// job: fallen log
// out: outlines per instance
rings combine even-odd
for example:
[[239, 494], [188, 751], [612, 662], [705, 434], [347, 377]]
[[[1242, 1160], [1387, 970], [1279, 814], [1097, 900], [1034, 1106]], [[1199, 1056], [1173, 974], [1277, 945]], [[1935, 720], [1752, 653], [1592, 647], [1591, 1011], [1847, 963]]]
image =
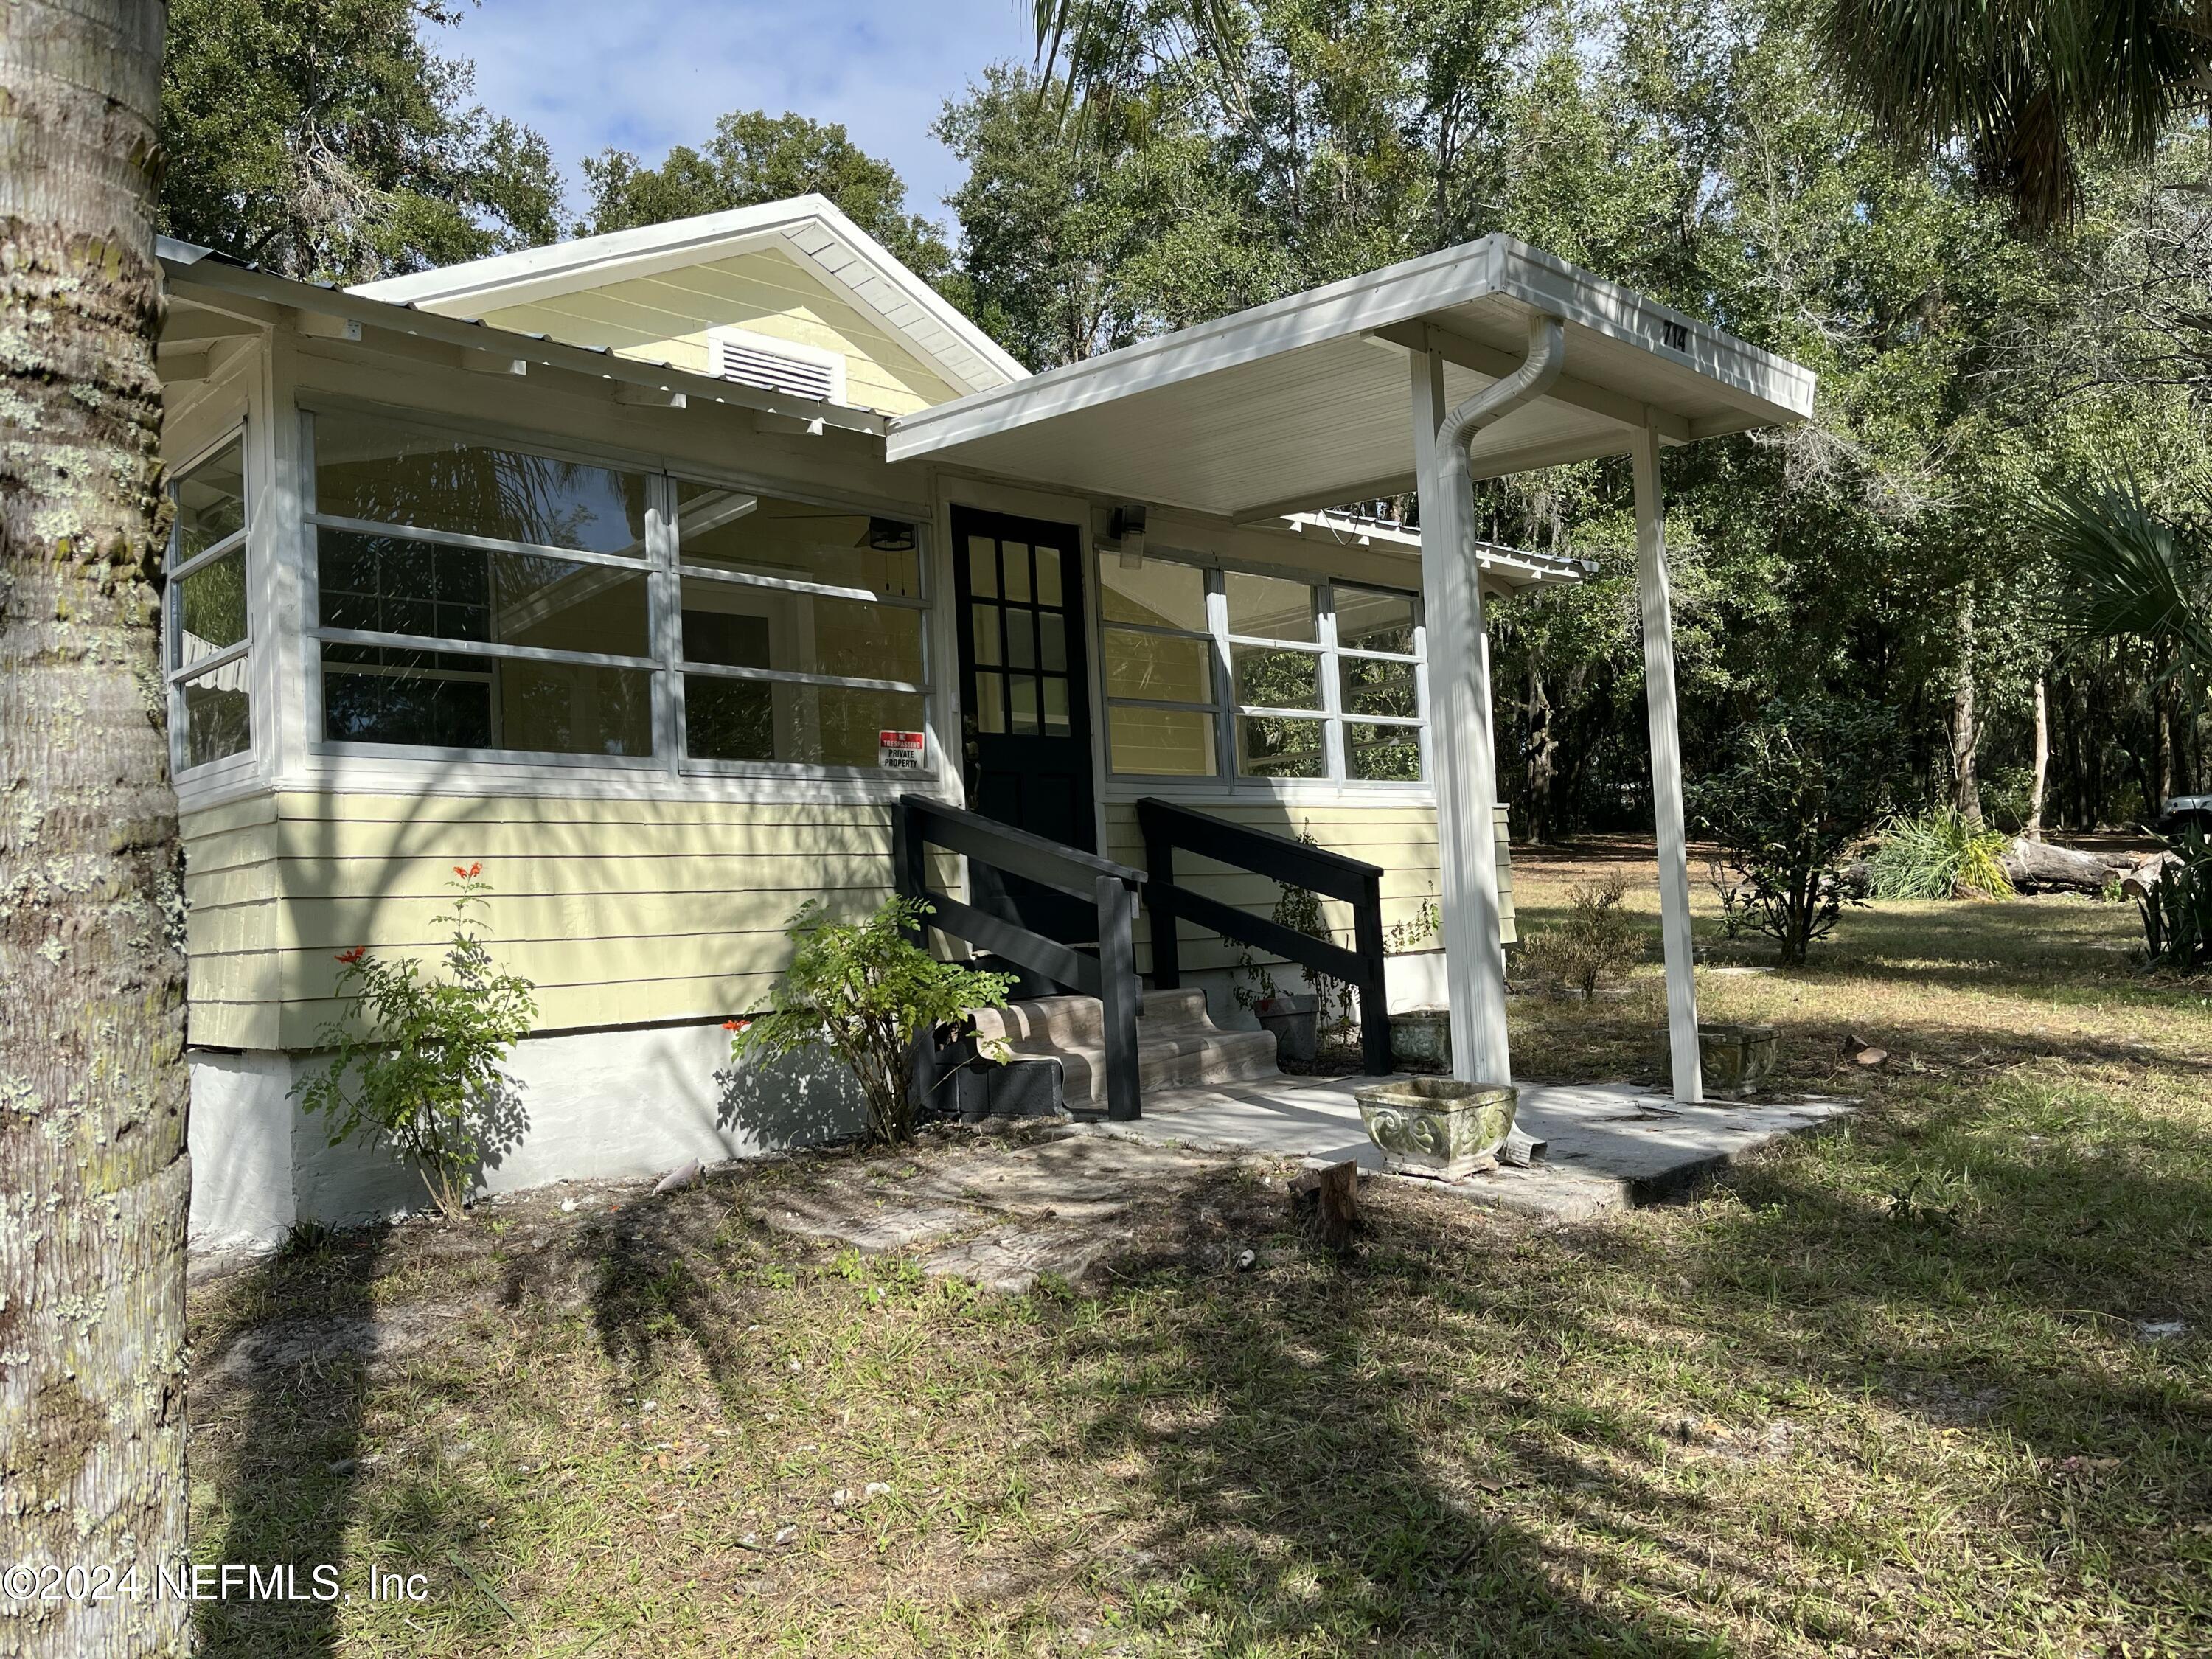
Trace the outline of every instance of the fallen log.
[[2122, 891], [2126, 896], [2141, 902], [2148, 900], [2169, 870], [2180, 867], [2183, 860], [2172, 852], [2160, 852], [2145, 857], [2121, 878]]
[[2100, 855], [2081, 852], [2045, 842], [2014, 839], [2001, 861], [2004, 872], [2018, 890], [2030, 892], [2057, 889], [2097, 894], [2134, 866], [2132, 857], [2114, 862]]

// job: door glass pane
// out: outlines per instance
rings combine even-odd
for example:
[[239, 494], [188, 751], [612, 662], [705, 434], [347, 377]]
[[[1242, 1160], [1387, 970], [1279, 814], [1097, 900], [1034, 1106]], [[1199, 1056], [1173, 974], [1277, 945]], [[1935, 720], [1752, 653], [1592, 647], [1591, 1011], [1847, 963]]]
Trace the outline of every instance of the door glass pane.
[[1319, 670], [1321, 657], [1315, 653], [1240, 645], [1230, 647], [1237, 702], [1243, 705], [1274, 708], [1316, 708], [1320, 707]]
[[1347, 772], [1352, 778], [1365, 781], [1418, 781], [1421, 776], [1419, 736], [1417, 726], [1376, 726], [1348, 721], [1344, 728]]
[[1414, 602], [1410, 596], [1357, 588], [1337, 583], [1334, 589], [1339, 644], [1346, 647], [1411, 655], [1413, 651]]
[[684, 677], [686, 750], [692, 758], [875, 769], [880, 765], [882, 733], [921, 732], [924, 703], [920, 695], [695, 675]]
[[650, 675], [647, 671], [483, 657], [461, 653], [355, 646], [328, 641], [321, 647], [325, 737], [333, 741], [493, 749], [577, 756], [647, 756], [653, 752]]
[[1342, 708], [1346, 714], [1411, 719], [1419, 715], [1415, 670], [1413, 662], [1346, 657], [1339, 659]]
[[1035, 547], [1036, 599], [1042, 605], [1056, 607], [1063, 605], [1061, 555], [1058, 549], [1039, 544]]
[[678, 481], [679, 561], [711, 568], [858, 588], [891, 597], [920, 597], [918, 538], [913, 526], [844, 508], [829, 507]]
[[1025, 610], [1009, 609], [1004, 613], [1007, 664], [1014, 668], [1032, 669], [1037, 666], [1034, 613]]
[[1042, 681], [1043, 726], [1046, 735], [1064, 737], [1070, 734], [1069, 683], [1063, 678], [1048, 677]]
[[1315, 590], [1305, 583], [1235, 571], [1224, 574], [1231, 633], [1296, 641], [1318, 641]]
[[1212, 646], [1208, 641], [1140, 634], [1110, 628], [1102, 632], [1107, 692], [1111, 696], [1169, 702], [1211, 702], [1213, 699], [1210, 665]]
[[1111, 766], [1116, 774], [1182, 776], [1212, 776], [1217, 771], [1213, 715], [1197, 712], [1114, 706], [1108, 712]]
[[1237, 721], [1239, 772], [1246, 776], [1317, 777], [1325, 775], [1324, 723], [1320, 720], [1240, 715]]
[[643, 554], [646, 479], [642, 474], [495, 448], [469, 439], [363, 415], [329, 412], [314, 417], [316, 509], [323, 514], [604, 553]]
[[246, 521], [241, 445], [234, 440], [179, 480], [176, 489], [175, 561], [181, 563], [240, 529]]
[[975, 722], [978, 732], [988, 734], [1004, 734], [1007, 728], [1004, 677], [997, 673], [981, 673], [975, 677], [974, 693]]
[[1066, 638], [1066, 617], [1059, 612], [1040, 612], [1037, 616], [1039, 665], [1047, 671], [1066, 672], [1068, 666]]
[[1005, 586], [1005, 597], [1010, 600], [1025, 602], [1031, 599], [1030, 556], [1030, 550], [1027, 544], [1007, 542], [1002, 546], [1002, 571]]
[[543, 555], [485, 551], [388, 536], [370, 536], [325, 528], [317, 531], [319, 619], [322, 626], [629, 656], [647, 655], [647, 577], [626, 567], [583, 563]]
[[176, 667], [184, 667], [246, 638], [246, 549], [240, 546], [174, 583], [179, 611]]
[[216, 670], [204, 679], [188, 682], [183, 687], [184, 723], [184, 767], [195, 767], [245, 751], [251, 744], [250, 696], [244, 688], [246, 664], [242, 659]]
[[984, 666], [1001, 664], [1000, 606], [987, 603], [976, 603], [970, 607], [975, 662]]
[[1040, 730], [1038, 684], [1035, 677], [1022, 675], [1009, 676], [1009, 728], [1014, 734], [1037, 735]]
[[1148, 558], [1135, 570], [1122, 568], [1117, 560], [1102, 560], [1100, 574], [1103, 619], [1203, 633], [1207, 629], [1204, 573], [1195, 567]]
[[922, 613], [917, 610], [690, 577], [682, 582], [684, 654], [686, 661], [846, 677], [921, 682], [922, 676]]
[[972, 536], [968, 538], [968, 552], [971, 594], [978, 598], [996, 598], [999, 592], [996, 541], [989, 537]]

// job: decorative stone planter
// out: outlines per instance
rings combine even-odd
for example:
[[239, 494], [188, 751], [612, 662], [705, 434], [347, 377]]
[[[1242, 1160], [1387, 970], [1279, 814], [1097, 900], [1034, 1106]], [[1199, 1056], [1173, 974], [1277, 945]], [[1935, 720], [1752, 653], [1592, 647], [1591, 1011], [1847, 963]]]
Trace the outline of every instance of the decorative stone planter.
[[1311, 1063], [1317, 1053], [1317, 999], [1310, 994], [1267, 998], [1254, 1005], [1254, 1012], [1261, 1028], [1273, 1034], [1277, 1038], [1279, 1059]]
[[1451, 1063], [1450, 1024], [1448, 1008], [1423, 1008], [1405, 1011], [1390, 1015], [1391, 1053], [1394, 1061], [1405, 1064], [1437, 1066], [1449, 1072]]
[[1517, 1090], [1514, 1085], [1469, 1083], [1449, 1078], [1416, 1077], [1357, 1089], [1355, 1094], [1367, 1132], [1393, 1171], [1454, 1180], [1494, 1166], [1496, 1152], [1513, 1129], [1517, 1111]]
[[1702, 1073], [1709, 1091], [1744, 1095], [1753, 1092], [1777, 1067], [1778, 1040], [1775, 1028], [1770, 1025], [1699, 1024], [1698, 1037]]

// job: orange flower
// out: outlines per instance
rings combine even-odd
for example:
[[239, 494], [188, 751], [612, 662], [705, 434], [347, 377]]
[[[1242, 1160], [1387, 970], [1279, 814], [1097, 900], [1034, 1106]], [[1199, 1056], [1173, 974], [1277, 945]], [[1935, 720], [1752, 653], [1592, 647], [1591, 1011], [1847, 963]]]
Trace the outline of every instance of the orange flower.
[[732, 1018], [724, 1022], [723, 1029], [734, 1033], [742, 1031], [749, 1028], [751, 1021], [744, 1019]]
[[465, 879], [474, 878], [480, 874], [482, 867], [481, 861], [475, 861], [465, 866], [457, 865], [453, 866], [454, 876]]
[[345, 951], [337, 954], [336, 960], [343, 964], [355, 965], [361, 962], [367, 955], [366, 946], [358, 945]]

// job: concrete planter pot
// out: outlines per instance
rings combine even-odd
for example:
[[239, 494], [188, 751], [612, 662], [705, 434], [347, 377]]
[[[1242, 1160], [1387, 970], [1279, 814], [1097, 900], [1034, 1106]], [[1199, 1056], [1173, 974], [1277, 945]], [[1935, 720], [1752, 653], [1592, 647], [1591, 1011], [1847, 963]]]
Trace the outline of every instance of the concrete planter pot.
[[1405, 1011], [1390, 1015], [1391, 1053], [1394, 1061], [1402, 1064], [1432, 1065], [1449, 1071], [1452, 1060], [1449, 1009], [1425, 1008]]
[[1753, 1093], [1777, 1068], [1778, 1042], [1776, 1029], [1770, 1025], [1701, 1024], [1698, 1030], [1702, 1073], [1709, 1091], [1739, 1094]]
[[1365, 1128], [1392, 1171], [1453, 1180], [1495, 1166], [1495, 1152], [1514, 1128], [1519, 1096], [1514, 1085], [1468, 1083], [1450, 1078], [1416, 1077], [1358, 1089], [1355, 1093]]
[[1317, 999], [1310, 994], [1267, 998], [1254, 1005], [1254, 1012], [1261, 1028], [1276, 1036], [1279, 1058], [1304, 1062], [1313, 1061], [1317, 1051]]

